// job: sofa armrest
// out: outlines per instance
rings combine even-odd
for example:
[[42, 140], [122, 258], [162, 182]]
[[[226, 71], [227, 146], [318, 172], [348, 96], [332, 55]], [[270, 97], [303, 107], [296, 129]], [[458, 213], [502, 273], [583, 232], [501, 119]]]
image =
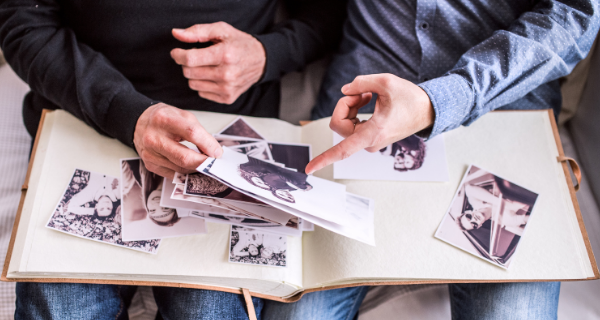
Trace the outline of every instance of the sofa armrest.
[[569, 121], [568, 126], [570, 132], [583, 170], [588, 181], [596, 202], [600, 203], [600, 115], [600, 50], [598, 41], [596, 41], [596, 47], [592, 54], [589, 67], [589, 73], [587, 81], [578, 104], [577, 111], [572, 119]]

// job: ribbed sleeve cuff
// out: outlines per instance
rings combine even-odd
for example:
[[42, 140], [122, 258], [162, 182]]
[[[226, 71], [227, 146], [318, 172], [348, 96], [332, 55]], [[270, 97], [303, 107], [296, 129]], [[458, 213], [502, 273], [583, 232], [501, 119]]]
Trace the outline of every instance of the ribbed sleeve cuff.
[[266, 64], [263, 76], [258, 83], [262, 83], [281, 79], [283, 67], [290, 55], [289, 50], [288, 41], [284, 35], [280, 33], [275, 32], [261, 35], [252, 35], [261, 42], [265, 50], [266, 56]]
[[127, 91], [118, 93], [112, 100], [105, 119], [105, 123], [102, 129], [106, 130], [108, 135], [116, 138], [126, 145], [135, 149], [133, 142], [134, 133], [137, 121], [143, 112], [149, 107], [159, 102], [155, 101], [134, 90]]
[[458, 127], [466, 121], [473, 106], [474, 102], [474, 94], [472, 88], [461, 75], [452, 74], [436, 78], [420, 84], [419, 85], [428, 95], [432, 103], [435, 114], [434, 126], [430, 129], [430, 133], [424, 131], [417, 134], [420, 136], [428, 139], [442, 133]]

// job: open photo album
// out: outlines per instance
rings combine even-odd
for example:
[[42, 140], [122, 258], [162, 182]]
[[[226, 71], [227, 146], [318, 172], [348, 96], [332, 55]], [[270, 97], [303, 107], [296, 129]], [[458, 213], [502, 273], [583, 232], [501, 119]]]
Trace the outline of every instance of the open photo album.
[[[431, 283], [553, 281], [598, 279], [600, 275], [588, 240], [567, 164], [559, 160], [564, 156], [552, 113], [544, 111], [490, 112], [476, 122], [426, 141], [411, 137], [371, 154], [354, 154], [343, 167], [329, 166], [309, 176], [303, 171], [309, 160], [333, 146], [336, 140], [326, 118], [299, 127], [280, 120], [193, 111], [200, 124], [224, 147], [222, 157], [208, 159], [192, 174], [177, 174], [170, 180], [150, 173], [133, 149], [98, 133], [64, 110], [44, 111], [35, 143], [1, 279], [5, 281], [70, 282], [185, 287], [240, 293], [249, 291], [252, 296], [286, 302], [298, 301], [304, 293], [350, 286]], [[199, 152], [196, 146], [183, 142], [186, 146]]]

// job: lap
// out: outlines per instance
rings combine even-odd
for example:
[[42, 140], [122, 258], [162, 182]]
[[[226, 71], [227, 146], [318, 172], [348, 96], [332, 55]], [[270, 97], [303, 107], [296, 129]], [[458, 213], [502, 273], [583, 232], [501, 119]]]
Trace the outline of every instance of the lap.
[[[501, 283], [453, 284], [449, 285], [452, 314], [452, 318], [456, 320], [463, 320], [528, 319], [537, 320], [556, 319], [560, 286], [559, 282], [540, 282], [528, 283], [522, 282], [520, 283]], [[306, 294], [297, 302], [288, 304], [270, 301], [265, 301], [265, 306], [263, 310], [263, 319], [353, 319], [369, 287], [355, 287], [315, 292]]]
[[[174, 319], [242, 319], [247, 320], [248, 318], [244, 297], [240, 294], [229, 293], [225, 292], [196, 289], [161, 287], [153, 287], [153, 292], [160, 314], [165, 320]], [[258, 298], [252, 298], [255, 309], [259, 319], [263, 306], [263, 300]]]
[[319, 291], [305, 294], [299, 301], [292, 303], [284, 303], [266, 300], [262, 315], [264, 320], [289, 319], [345, 319], [352, 320], [355, 316], [362, 301], [368, 290], [368, 287], [353, 287], [347, 288]]
[[452, 315], [453, 319], [467, 320], [472, 319], [484, 320], [507, 319], [533, 319], [537, 320], [556, 319], [560, 286], [559, 282], [521, 282], [517, 283], [492, 283], [470, 284], [449, 284]]
[[135, 291], [136, 287], [127, 286], [67, 283], [17, 283], [16, 288], [17, 299], [16, 304], [15, 319], [127, 319], [127, 307]]
[[[125, 286], [87, 284], [18, 283], [15, 319], [50, 319], [73, 318], [104, 319], [127, 319], [127, 308], [137, 287]], [[538, 283], [509, 283], [453, 284], [449, 285], [452, 314], [452, 318], [461, 320], [478, 319], [490, 320], [501, 319], [556, 319], [560, 287], [560, 283], [536, 282]], [[252, 298], [258, 317], [266, 320], [275, 319], [344, 319], [349, 320], [354, 318], [369, 287], [353, 287], [307, 293], [296, 303], [283, 303]], [[153, 290], [159, 310], [164, 319], [186, 318], [191, 319], [248, 319], [243, 297], [238, 294], [195, 289], [160, 287], [154, 287]]]
[[[127, 309], [137, 287], [130, 286], [66, 283], [17, 283], [16, 293], [17, 297], [15, 319], [116, 319], [121, 320], [128, 319]], [[162, 287], [154, 287], [153, 291], [158, 308], [163, 319], [248, 319], [245, 302], [242, 295], [217, 291], [194, 289]], [[259, 318], [263, 303], [262, 299], [253, 298], [254, 305]]]

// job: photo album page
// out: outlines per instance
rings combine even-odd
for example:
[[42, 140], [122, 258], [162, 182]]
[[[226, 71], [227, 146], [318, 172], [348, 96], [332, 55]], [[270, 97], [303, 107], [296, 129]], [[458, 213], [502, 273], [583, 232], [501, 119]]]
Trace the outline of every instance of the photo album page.
[[[267, 298], [286, 299], [306, 290], [320, 290], [330, 286], [419, 281], [447, 282], [484, 280], [513, 281], [584, 279], [595, 276], [574, 203], [561, 165], [550, 118], [546, 112], [491, 112], [472, 124], [434, 137], [409, 136], [372, 153], [360, 152], [308, 176], [304, 170], [309, 161], [342, 140], [329, 129], [329, 119], [320, 119], [299, 127], [279, 120], [193, 111], [199, 122], [224, 148], [220, 158], [209, 158], [194, 171], [164, 178], [151, 172], [132, 149], [97, 132], [65, 111], [45, 112], [44, 125], [40, 133], [6, 277], [11, 278], [89, 279], [114, 283], [145, 281], [181, 286], [201, 286], [231, 292], [243, 287]], [[200, 153], [198, 146], [182, 141], [186, 147]]]

